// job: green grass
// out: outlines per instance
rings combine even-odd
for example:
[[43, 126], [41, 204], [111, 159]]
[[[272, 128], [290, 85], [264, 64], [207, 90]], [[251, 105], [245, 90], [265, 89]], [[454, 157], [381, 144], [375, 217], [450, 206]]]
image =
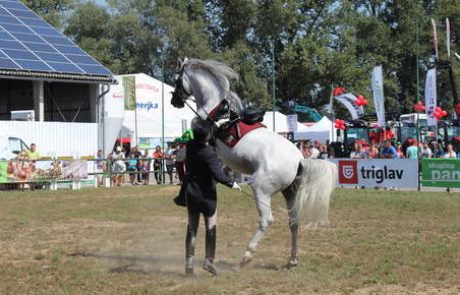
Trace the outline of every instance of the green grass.
[[186, 219], [185, 209], [173, 205], [172, 199], [178, 192], [179, 187], [136, 187], [126, 188], [68, 191], [0, 192], [0, 294], [105, 294], [236, 293], [247, 294], [286, 293], [374, 293], [385, 294], [435, 291], [439, 294], [457, 294], [460, 290], [460, 206], [460, 194], [338, 189], [333, 196], [330, 212], [331, 227], [301, 231], [299, 243], [300, 266], [289, 270], [282, 268], [289, 255], [289, 233], [283, 198], [279, 195], [274, 197], [272, 205], [275, 222], [260, 245], [252, 263], [241, 272], [234, 272], [249, 240], [257, 227], [258, 217], [253, 201], [247, 195], [219, 187], [217, 264], [220, 270], [218, 278], [212, 278], [199, 269], [204, 250], [204, 234], [202, 226], [198, 234], [196, 279], [183, 277], [184, 243]]

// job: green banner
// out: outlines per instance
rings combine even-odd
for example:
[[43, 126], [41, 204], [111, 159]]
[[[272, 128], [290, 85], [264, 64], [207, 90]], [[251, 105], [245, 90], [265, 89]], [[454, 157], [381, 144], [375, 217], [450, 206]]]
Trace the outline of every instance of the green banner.
[[7, 175], [8, 163], [5, 161], [0, 161], [0, 183], [8, 182], [7, 181]]
[[460, 187], [460, 159], [422, 159], [422, 186], [443, 187]]
[[135, 76], [127, 76], [122, 78], [122, 83], [124, 87], [125, 106], [125, 110], [135, 110], [136, 106], [136, 93], [135, 80]]

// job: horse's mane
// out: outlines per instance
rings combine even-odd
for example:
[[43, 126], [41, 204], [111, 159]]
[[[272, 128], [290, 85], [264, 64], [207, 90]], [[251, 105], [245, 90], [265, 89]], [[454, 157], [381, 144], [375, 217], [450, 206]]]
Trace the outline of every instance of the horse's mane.
[[242, 110], [242, 103], [240, 99], [236, 93], [230, 91], [230, 84], [229, 80], [238, 79], [238, 75], [233, 69], [226, 65], [220, 62], [212, 60], [189, 59], [187, 62], [187, 66], [198, 69], [202, 69], [206, 70], [215, 77], [220, 86], [226, 91], [226, 98], [232, 106], [238, 110]]

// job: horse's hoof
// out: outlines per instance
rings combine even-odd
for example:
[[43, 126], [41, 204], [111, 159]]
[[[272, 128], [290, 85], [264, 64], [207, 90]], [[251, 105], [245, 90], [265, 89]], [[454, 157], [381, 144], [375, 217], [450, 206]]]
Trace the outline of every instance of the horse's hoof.
[[243, 257], [242, 262], [241, 260], [239, 267], [240, 265], [240, 269], [243, 268], [249, 264], [252, 260], [252, 258], [250, 257]]
[[287, 269], [290, 269], [297, 266], [298, 264], [298, 260], [296, 259], [292, 260], [291, 260], [286, 264], [285, 268]]

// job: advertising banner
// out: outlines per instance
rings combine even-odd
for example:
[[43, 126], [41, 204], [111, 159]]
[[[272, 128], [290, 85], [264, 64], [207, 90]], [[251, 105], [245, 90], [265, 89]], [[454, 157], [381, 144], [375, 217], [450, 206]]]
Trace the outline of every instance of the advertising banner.
[[122, 78], [122, 82], [124, 89], [125, 109], [126, 110], [134, 110], [136, 107], [136, 77], [134, 76], [125, 76]]
[[409, 188], [417, 188], [418, 184], [418, 160], [406, 159], [330, 159], [328, 160], [337, 164], [338, 170], [338, 179], [337, 183], [340, 185], [352, 185], [368, 187], [386, 187]]
[[337, 96], [333, 97], [340, 102], [347, 108], [351, 115], [353, 120], [355, 120], [364, 115], [364, 111], [362, 106], [358, 106], [354, 103], [357, 99], [357, 97], [351, 93], [347, 93]]
[[379, 126], [382, 127], [385, 125], [385, 113], [384, 102], [383, 83], [382, 66], [380, 65], [381, 66], [377, 66], [373, 69], [372, 76], [372, 89], [375, 109]]
[[66, 161], [56, 160], [50, 161], [13, 160], [9, 161], [0, 161], [0, 183], [19, 182], [35, 182], [51, 180], [77, 180], [86, 179], [88, 176], [88, 172], [87, 161], [83, 160], [70, 160]]
[[297, 128], [298, 118], [297, 114], [291, 114], [293, 115], [288, 115], [286, 116], [288, 132], [293, 132], [297, 131]]
[[460, 159], [422, 159], [422, 186], [441, 187], [460, 187]]
[[436, 126], [437, 122], [436, 118], [434, 116], [435, 110], [437, 106], [437, 98], [436, 75], [436, 68], [435, 68], [428, 70], [426, 78], [425, 89], [425, 100], [427, 119], [427, 125], [430, 126]]

